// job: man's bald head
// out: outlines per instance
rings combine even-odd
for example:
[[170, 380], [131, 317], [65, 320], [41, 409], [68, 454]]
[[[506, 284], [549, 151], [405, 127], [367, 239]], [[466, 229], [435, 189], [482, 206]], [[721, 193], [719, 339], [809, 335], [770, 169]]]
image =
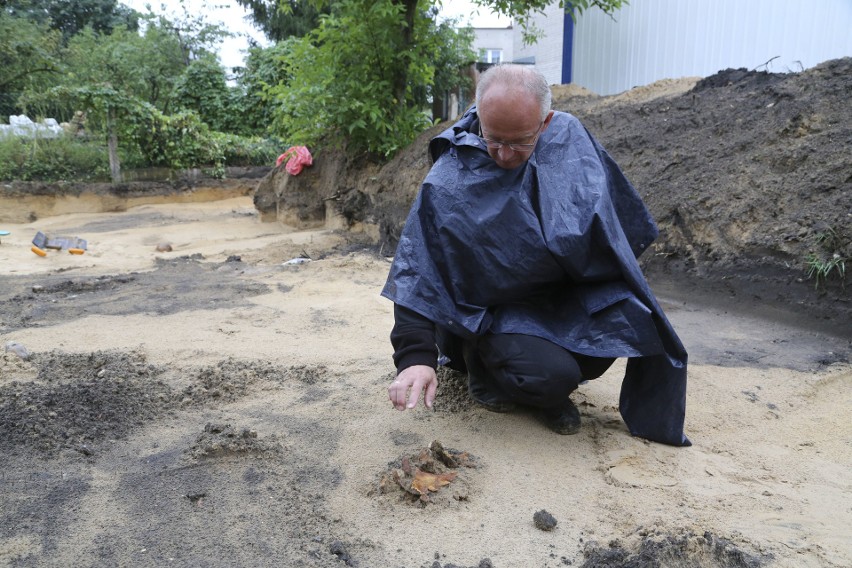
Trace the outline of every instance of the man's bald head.
[[506, 169], [514, 169], [525, 163], [532, 154], [540, 134], [547, 129], [553, 114], [551, 108], [551, 91], [544, 77], [532, 68], [526, 66], [506, 64], [493, 67], [483, 73], [477, 86], [476, 98], [479, 123], [479, 133], [486, 145], [487, 151], [499, 167]]
[[552, 98], [552, 93], [545, 77], [539, 72], [530, 66], [514, 64], [502, 64], [491, 67], [481, 74], [478, 81], [476, 91], [476, 101], [478, 109], [490, 90], [497, 85], [508, 90], [516, 90], [533, 96], [540, 106], [540, 116], [543, 121], [551, 110]]

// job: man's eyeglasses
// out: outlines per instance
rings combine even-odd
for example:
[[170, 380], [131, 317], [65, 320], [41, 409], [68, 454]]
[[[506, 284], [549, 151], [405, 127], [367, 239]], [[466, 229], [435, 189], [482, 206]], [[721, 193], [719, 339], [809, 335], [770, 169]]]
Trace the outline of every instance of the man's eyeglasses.
[[531, 143], [507, 143], [494, 140], [485, 137], [482, 132], [481, 123], [479, 125], [479, 137], [489, 149], [498, 150], [504, 146], [508, 146], [512, 150], [516, 152], [531, 152], [535, 147], [544, 122], [543, 120], [536, 131], [535, 137]]

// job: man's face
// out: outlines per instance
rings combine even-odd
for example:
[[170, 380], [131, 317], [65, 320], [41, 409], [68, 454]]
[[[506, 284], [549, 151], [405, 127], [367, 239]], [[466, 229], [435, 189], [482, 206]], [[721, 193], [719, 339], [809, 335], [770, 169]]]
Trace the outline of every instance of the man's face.
[[[531, 155], [538, 136], [548, 127], [552, 114], [552, 110], [542, 122], [540, 107], [535, 97], [529, 93], [500, 84], [494, 84], [484, 93], [477, 109], [481, 128], [481, 136], [489, 141], [503, 144], [498, 149], [489, 144], [488, 152], [498, 166], [504, 169], [515, 169], [528, 160]], [[514, 150], [509, 144], [518, 145], [532, 145], [527, 148], [516, 146]]]

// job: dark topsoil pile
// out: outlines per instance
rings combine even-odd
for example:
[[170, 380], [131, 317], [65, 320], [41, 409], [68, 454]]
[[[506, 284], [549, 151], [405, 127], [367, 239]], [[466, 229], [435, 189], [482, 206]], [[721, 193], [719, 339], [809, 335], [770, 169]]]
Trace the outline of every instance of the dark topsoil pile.
[[[661, 237], [641, 260], [653, 284], [670, 294], [707, 295], [739, 301], [745, 306], [790, 312], [842, 333], [852, 314], [852, 304], [839, 263], [852, 259], [852, 163], [849, 152], [852, 137], [852, 57], [827, 62], [800, 73], [783, 74], [729, 69], [701, 80], [689, 92], [655, 98], [628, 96], [600, 97], [586, 93], [554, 97], [554, 108], [575, 114], [605, 146], [640, 192], [658, 223]], [[450, 125], [446, 122], [431, 129], [384, 167], [353, 165], [334, 153], [315, 155], [315, 166], [298, 177], [289, 176], [281, 169], [274, 170], [259, 184], [254, 200], [263, 217], [308, 224], [323, 223], [331, 204], [350, 226], [362, 222], [379, 226], [379, 247], [388, 255], [394, 250], [410, 204], [430, 165], [426, 150], [429, 139]]]

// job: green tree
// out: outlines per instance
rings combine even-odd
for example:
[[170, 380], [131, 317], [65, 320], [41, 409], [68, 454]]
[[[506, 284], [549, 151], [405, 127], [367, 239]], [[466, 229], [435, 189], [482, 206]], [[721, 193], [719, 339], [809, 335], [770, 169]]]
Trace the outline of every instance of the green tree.
[[289, 75], [285, 63], [291, 47], [291, 43], [282, 41], [267, 47], [254, 46], [249, 48], [244, 67], [235, 69], [237, 88], [231, 93], [235, 100], [231, 107], [240, 119], [239, 125], [232, 125], [233, 131], [243, 134], [260, 134], [270, 132], [275, 113], [272, 102], [266, 93], [269, 88], [280, 83], [289, 83]]
[[191, 61], [204, 55], [215, 53], [218, 45], [224, 38], [233, 35], [220, 25], [208, 23], [205, 9], [192, 13], [187, 6], [181, 2], [181, 13], [170, 17], [162, 14], [146, 13], [142, 18], [145, 22], [145, 29], [157, 29], [159, 33], [170, 35], [176, 40], [181, 52], [184, 65], [189, 65]]
[[[430, 59], [439, 43], [433, 14], [426, 10], [420, 10], [411, 38], [398, 24], [405, 15], [403, 6], [391, 0], [343, 0], [336, 3], [330, 15], [322, 19], [319, 28], [304, 38], [287, 40], [288, 49], [284, 59], [286, 77], [284, 81], [267, 89], [267, 95], [276, 107], [275, 124], [286, 139], [311, 144], [345, 137], [350, 150], [386, 157], [412, 140], [430, 121], [424, 110], [425, 102], [422, 95], [434, 79], [435, 69]], [[407, 46], [415, 40], [419, 47], [416, 51]], [[398, 84], [401, 76], [406, 78], [406, 85]]]
[[211, 129], [219, 131], [230, 131], [229, 120], [231, 101], [230, 92], [223, 68], [211, 54], [197, 59], [191, 62], [176, 81], [172, 95], [173, 107], [183, 110], [194, 111]]
[[259, 29], [272, 41], [281, 41], [291, 37], [302, 37], [306, 35], [317, 27], [321, 15], [326, 15], [330, 13], [330, 6], [307, 0], [237, 0], [237, 3], [251, 10], [251, 17]]
[[1, 0], [0, 5], [9, 15], [43, 24], [60, 32], [65, 42], [87, 27], [100, 34], [110, 34], [115, 27], [121, 26], [136, 31], [139, 25], [139, 14], [134, 10], [113, 0]]
[[[413, 139], [427, 121], [424, 112], [424, 94], [435, 88], [436, 81], [448, 81], [457, 68], [454, 63], [463, 61], [464, 42], [452, 40], [435, 22], [442, 0], [305, 0], [318, 9], [330, 7], [330, 15], [321, 18], [318, 28], [301, 39], [289, 39], [288, 53], [283, 59], [286, 73], [279, 83], [266, 89], [267, 101], [274, 105], [275, 125], [286, 139], [312, 144], [342, 136], [346, 138], [351, 151], [388, 156]], [[525, 26], [530, 22], [530, 13], [543, 12], [549, 0], [474, 0], [481, 6], [511, 17]], [[578, 12], [593, 7], [599, 7], [610, 13], [625, 4], [627, 0], [577, 0], [559, 4]], [[285, 13], [292, 9], [289, 1], [278, 0], [277, 7]], [[527, 35], [533, 37], [536, 30], [527, 30]], [[435, 51], [436, 43], [443, 45]]]
[[25, 107], [31, 106], [40, 107], [58, 100], [68, 101], [72, 108], [80, 109], [89, 114], [90, 118], [102, 124], [108, 146], [110, 168], [112, 180], [116, 182], [121, 180], [118, 144], [119, 119], [138, 112], [141, 103], [134, 98], [107, 85], [98, 85], [73, 88], [58, 86], [51, 88], [44, 92], [29, 93], [22, 96]]
[[433, 84], [427, 85], [426, 100], [442, 99], [447, 92], [455, 91], [460, 87], [471, 87], [469, 75], [460, 72], [463, 67], [476, 61], [478, 55], [471, 49], [474, 39], [474, 30], [470, 27], [458, 28], [456, 20], [445, 20], [438, 24], [433, 35], [432, 53], [427, 56], [434, 66]]
[[62, 71], [60, 56], [61, 35], [57, 32], [49, 29], [46, 25], [15, 17], [5, 10], [0, 10], [0, 117], [18, 113], [20, 109], [17, 101], [21, 94], [29, 89], [44, 90]]
[[59, 84], [69, 87], [78, 87], [105, 84], [136, 99], [150, 103], [167, 114], [173, 108], [187, 108], [174, 97], [176, 85], [182, 81], [183, 95], [192, 82], [182, 78], [195, 61], [204, 59], [219, 67], [214, 73], [223, 74], [221, 67], [215, 61], [213, 50], [225, 32], [217, 26], [205, 23], [202, 16], [180, 17], [174, 21], [162, 16], [150, 14], [143, 16], [147, 23], [143, 34], [121, 27], [115, 28], [111, 34], [103, 35], [87, 28], [69, 40], [64, 56], [67, 73], [61, 77]]
[[156, 27], [149, 27], [143, 35], [120, 27], [108, 35], [98, 35], [89, 28], [71, 38], [64, 53], [64, 62], [68, 72], [61, 77], [59, 84], [69, 87], [81, 87], [89, 85], [109, 84], [114, 89], [163, 109], [167, 106], [174, 83], [185, 68], [180, 47], [175, 37]]

